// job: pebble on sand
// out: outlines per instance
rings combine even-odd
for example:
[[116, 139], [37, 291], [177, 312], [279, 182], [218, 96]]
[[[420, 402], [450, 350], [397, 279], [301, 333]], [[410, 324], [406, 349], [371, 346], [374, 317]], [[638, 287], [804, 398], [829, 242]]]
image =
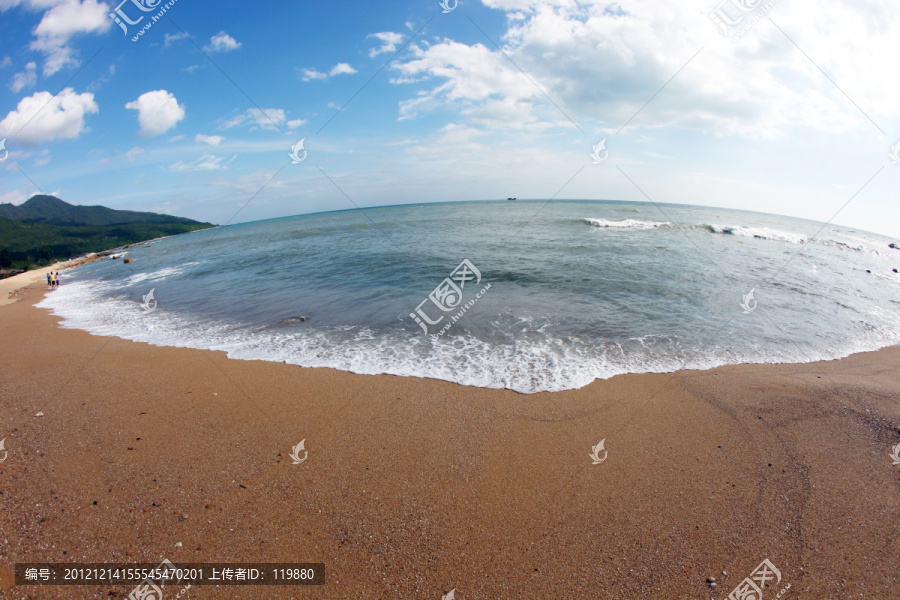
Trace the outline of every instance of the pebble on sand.
[[40, 417], [44, 416], [44, 413], [42, 411], [35, 414], [35, 417]]

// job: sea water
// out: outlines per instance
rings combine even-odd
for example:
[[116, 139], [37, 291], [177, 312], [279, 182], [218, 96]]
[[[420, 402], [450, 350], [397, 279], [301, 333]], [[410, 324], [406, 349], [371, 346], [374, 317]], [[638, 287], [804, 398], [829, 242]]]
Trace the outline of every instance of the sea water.
[[61, 317], [63, 326], [160, 345], [221, 350], [236, 359], [257, 359], [365, 373], [431, 377], [478, 387], [507, 388], [525, 393], [571, 389], [617, 374], [711, 368], [722, 364], [800, 362], [829, 359], [900, 343], [900, 257], [889, 238], [836, 225], [737, 210], [645, 203], [540, 200], [509, 202], [463, 202], [398, 206], [316, 214], [241, 224], [157, 240], [128, 250], [129, 265], [121, 259], [92, 262], [63, 273], [62, 286], [39, 303]]

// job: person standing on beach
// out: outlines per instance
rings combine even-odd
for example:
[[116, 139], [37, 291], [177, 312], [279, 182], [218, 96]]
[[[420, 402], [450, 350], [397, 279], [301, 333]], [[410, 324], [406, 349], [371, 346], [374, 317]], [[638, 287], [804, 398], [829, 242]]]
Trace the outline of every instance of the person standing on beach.
[[49, 288], [52, 288], [52, 283], [51, 272], [48, 272], [46, 275], [47, 280], [47, 284]]
[[55, 274], [55, 283], [57, 290], [60, 284], [60, 276], [58, 270]]

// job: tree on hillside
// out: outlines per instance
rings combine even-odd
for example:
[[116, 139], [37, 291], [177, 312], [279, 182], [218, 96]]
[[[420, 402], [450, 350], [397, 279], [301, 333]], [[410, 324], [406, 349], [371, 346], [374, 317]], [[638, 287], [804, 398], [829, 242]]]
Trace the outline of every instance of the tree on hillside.
[[0, 268], [8, 268], [12, 266], [12, 260], [10, 256], [9, 250], [7, 248], [3, 248], [0, 252]]
[[52, 252], [48, 246], [44, 245], [36, 249], [36, 257], [39, 264], [48, 264], [52, 262], [53, 256]]

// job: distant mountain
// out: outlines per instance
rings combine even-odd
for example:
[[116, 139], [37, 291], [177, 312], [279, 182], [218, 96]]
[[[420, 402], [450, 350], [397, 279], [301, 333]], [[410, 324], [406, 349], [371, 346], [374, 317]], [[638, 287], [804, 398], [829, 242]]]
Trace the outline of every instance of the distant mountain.
[[25, 220], [54, 225], [87, 225], [102, 226], [141, 223], [165, 223], [200, 224], [190, 219], [148, 212], [117, 210], [101, 206], [76, 206], [50, 195], [35, 195], [21, 205], [16, 205], [5, 203], [0, 204], [0, 217], [15, 220]]
[[[185, 218], [146, 212], [116, 210], [101, 206], [75, 206], [49, 195], [36, 195], [21, 205], [0, 204], [0, 251], [3, 257], [2, 262], [9, 262], [20, 268], [46, 264], [55, 260], [66, 259], [91, 252], [97, 252], [161, 237], [214, 227], [214, 225]], [[0, 264], [0, 267], [9, 267], [9, 264]]]

